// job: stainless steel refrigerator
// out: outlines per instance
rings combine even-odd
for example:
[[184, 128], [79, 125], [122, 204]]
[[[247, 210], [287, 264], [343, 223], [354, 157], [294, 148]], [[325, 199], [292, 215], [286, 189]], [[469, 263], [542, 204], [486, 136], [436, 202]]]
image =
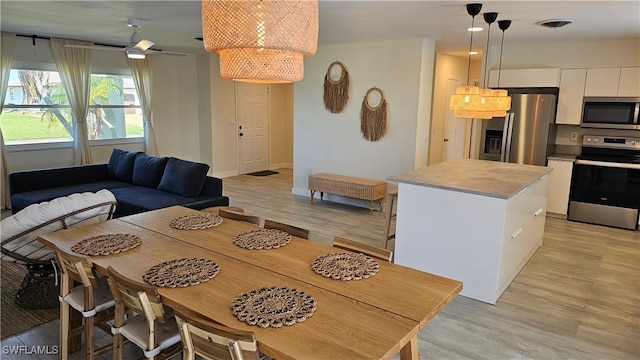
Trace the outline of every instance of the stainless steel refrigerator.
[[557, 103], [557, 88], [545, 88], [543, 89], [510, 89], [509, 93], [512, 99], [511, 109], [504, 118], [494, 118], [490, 120], [484, 120], [482, 124], [482, 137], [480, 153], [480, 159], [525, 164], [545, 166], [547, 162], [547, 157], [555, 152], [555, 144], [556, 130], [555, 119]]

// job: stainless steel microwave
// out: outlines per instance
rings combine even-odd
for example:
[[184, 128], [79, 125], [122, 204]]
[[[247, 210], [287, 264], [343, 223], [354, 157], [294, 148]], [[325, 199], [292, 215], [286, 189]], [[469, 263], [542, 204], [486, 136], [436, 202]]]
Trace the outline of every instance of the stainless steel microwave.
[[584, 97], [581, 123], [581, 127], [590, 128], [623, 129], [640, 130], [639, 114], [640, 110], [640, 98], [634, 97]]

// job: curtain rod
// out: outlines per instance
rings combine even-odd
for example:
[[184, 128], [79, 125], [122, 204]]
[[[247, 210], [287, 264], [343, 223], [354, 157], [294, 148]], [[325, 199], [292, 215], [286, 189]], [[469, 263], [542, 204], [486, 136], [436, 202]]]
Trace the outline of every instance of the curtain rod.
[[[49, 40], [52, 38], [50, 37], [37, 35], [17, 34], [16, 35], [16, 36], [23, 37], [31, 38], [32, 40], [32, 45], [35, 46], [36, 44], [36, 39]], [[125, 46], [109, 44], [98, 43], [94, 43], [94, 45], [112, 47], [121, 48], [125, 48]]]

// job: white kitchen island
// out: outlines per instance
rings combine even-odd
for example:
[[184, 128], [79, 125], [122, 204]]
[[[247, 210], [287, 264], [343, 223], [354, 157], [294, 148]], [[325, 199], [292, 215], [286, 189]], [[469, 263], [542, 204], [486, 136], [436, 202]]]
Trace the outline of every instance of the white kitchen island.
[[461, 295], [489, 303], [494, 304], [525, 264], [542, 244], [546, 213], [548, 181], [551, 169], [546, 167], [468, 159], [458, 159], [437, 164], [386, 178], [398, 183], [397, 219], [394, 258], [395, 263], [462, 281], [464, 286]]

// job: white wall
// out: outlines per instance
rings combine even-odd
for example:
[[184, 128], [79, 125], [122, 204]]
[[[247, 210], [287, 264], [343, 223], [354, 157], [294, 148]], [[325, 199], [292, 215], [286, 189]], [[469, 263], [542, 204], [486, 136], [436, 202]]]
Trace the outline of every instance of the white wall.
[[[416, 158], [416, 137], [423, 137], [428, 128], [428, 118], [430, 111], [434, 54], [432, 41], [412, 40], [321, 46], [313, 57], [306, 59], [304, 79], [294, 85], [294, 174], [293, 193], [308, 196], [307, 181], [309, 173], [323, 172], [383, 180], [388, 176], [414, 169], [414, 162]], [[360, 110], [365, 93], [373, 86], [382, 89], [387, 103], [387, 135], [376, 143], [363, 139], [360, 130]], [[333, 114], [324, 109], [323, 94], [323, 80], [329, 65], [337, 60], [344, 64], [350, 75], [349, 103], [341, 114]], [[329, 196], [330, 200], [355, 203], [347, 199]], [[420, 151], [426, 152], [426, 145], [420, 143]], [[421, 87], [421, 81], [428, 82]], [[364, 203], [354, 202], [363, 207]], [[420, 124], [420, 134], [416, 133]], [[426, 158], [426, 153], [419, 156]]]
[[[208, 77], [208, 64], [202, 67], [202, 61], [206, 63], [207, 55], [168, 56], [157, 55], [150, 58], [154, 74], [153, 87], [153, 97], [155, 133], [158, 140], [158, 148], [161, 156], [173, 156], [184, 159], [209, 163], [211, 151], [205, 148], [205, 154], [201, 153], [201, 142], [211, 142], [211, 131], [200, 131], [202, 117], [210, 118], [207, 106], [201, 113], [199, 108], [204, 102], [199, 101], [199, 97], [209, 98], [207, 86], [203, 87], [198, 85], [198, 80]], [[73, 165], [73, 152], [71, 148], [61, 148], [31, 151], [13, 151], [10, 147], [7, 152], [8, 162], [12, 170], [20, 170], [64, 166]], [[48, 63], [50, 71], [56, 69], [52, 58], [48, 40], [38, 39], [33, 47], [31, 38], [17, 37], [13, 56], [14, 66], [26, 67], [38, 63]], [[93, 50], [92, 64], [93, 70], [123, 74], [128, 72], [128, 66], [123, 52]], [[107, 162], [114, 147], [135, 151], [144, 151], [144, 143], [124, 144], [116, 144], [109, 143], [99, 146], [92, 146], [91, 150], [94, 163]]]

